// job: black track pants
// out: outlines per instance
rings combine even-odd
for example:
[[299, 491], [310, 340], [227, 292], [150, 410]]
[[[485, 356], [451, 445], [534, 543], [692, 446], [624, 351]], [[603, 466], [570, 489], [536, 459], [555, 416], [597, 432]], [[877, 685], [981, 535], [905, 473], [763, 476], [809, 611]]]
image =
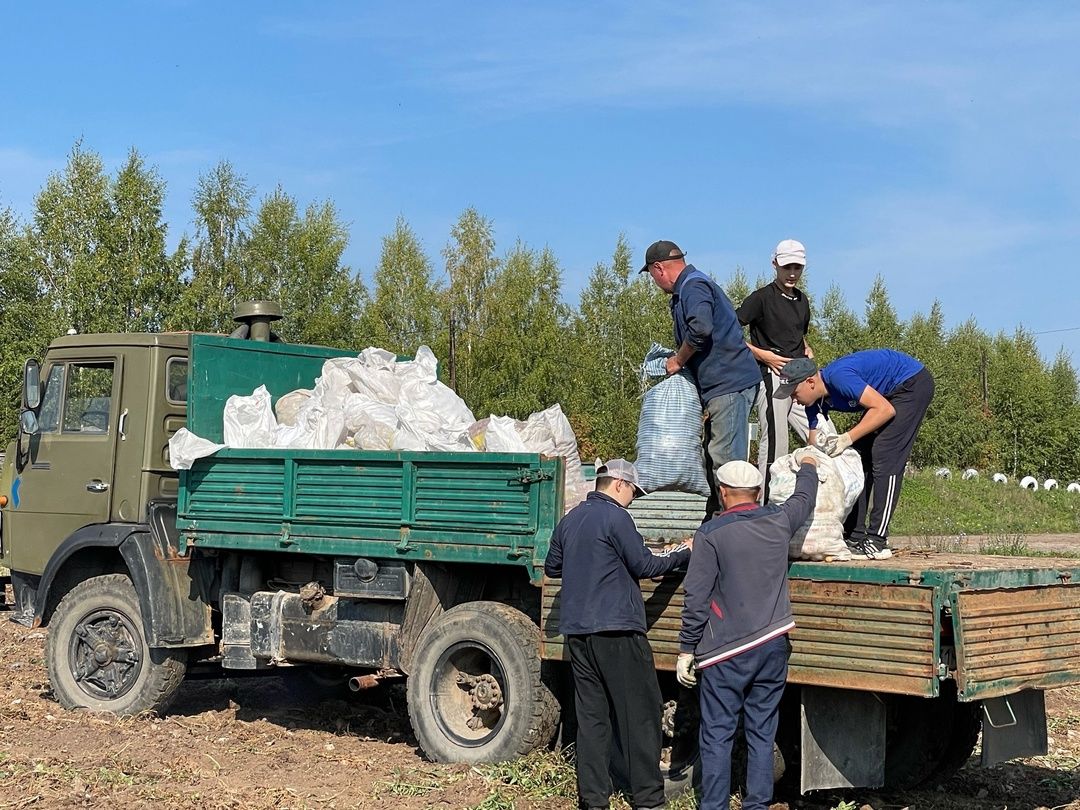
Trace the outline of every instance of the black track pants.
[[644, 634], [635, 632], [613, 632], [571, 636], [567, 638], [574, 679], [577, 729], [575, 754], [579, 799], [583, 806], [607, 807], [613, 791], [609, 766], [617, 771], [620, 780], [628, 785], [632, 802], [636, 807], [664, 806], [663, 781], [659, 766], [662, 739], [661, 720], [661, 699], [650, 646]]
[[[911, 453], [916, 436], [934, 394], [935, 382], [928, 370], [924, 369], [904, 382], [885, 397], [897, 411], [892, 420], [878, 430], [856, 441], [853, 445], [862, 458], [865, 480], [864, 488], [845, 523], [845, 535], [854, 537], [871, 536], [887, 539], [891, 519], [900, 495], [905, 467]], [[867, 505], [872, 503], [868, 522], [867, 517]]]

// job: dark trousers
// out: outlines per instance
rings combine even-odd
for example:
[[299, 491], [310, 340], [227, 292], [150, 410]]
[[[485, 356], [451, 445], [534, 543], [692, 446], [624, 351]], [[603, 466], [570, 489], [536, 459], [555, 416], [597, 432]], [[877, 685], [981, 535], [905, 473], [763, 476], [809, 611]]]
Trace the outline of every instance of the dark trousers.
[[[935, 386], [934, 379], [928, 370], [924, 369], [900, 385], [886, 396], [895, 409], [895, 416], [882, 428], [857, 440], [853, 445], [862, 459], [865, 478], [864, 487], [845, 522], [845, 536], [860, 539], [866, 536], [887, 539], [890, 522], [901, 491], [905, 466], [910, 456], [916, 436], [934, 394]], [[867, 507], [872, 503], [868, 522]]]
[[661, 699], [650, 646], [644, 634], [636, 632], [611, 632], [567, 637], [574, 680], [577, 729], [575, 758], [580, 804], [591, 807], [607, 807], [613, 790], [609, 766], [617, 768], [630, 789], [634, 807], [664, 806], [664, 786], [659, 764], [661, 749]]
[[740, 714], [742, 714], [747, 748], [746, 794], [742, 801], [742, 810], [766, 810], [773, 796], [773, 747], [777, 731], [780, 703], [786, 682], [790, 647], [787, 636], [784, 635], [699, 671], [701, 720], [699, 733], [702, 773], [702, 794], [699, 810], [728, 810], [731, 791], [731, 754]]

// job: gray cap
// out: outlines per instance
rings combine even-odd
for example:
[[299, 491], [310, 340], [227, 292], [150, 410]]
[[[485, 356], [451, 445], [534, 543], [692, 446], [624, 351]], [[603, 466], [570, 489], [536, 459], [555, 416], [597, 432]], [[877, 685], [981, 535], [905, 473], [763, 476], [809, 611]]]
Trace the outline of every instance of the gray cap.
[[611, 460], [596, 467], [596, 478], [615, 478], [631, 483], [635, 489], [636, 495], [641, 496], [648, 494], [639, 484], [638, 473], [634, 464], [621, 458]]
[[795, 389], [800, 383], [816, 374], [818, 370], [817, 364], [811, 359], [803, 357], [789, 360], [782, 368], [779, 375], [779, 384], [774, 392], [773, 397], [779, 399], [791, 397]]

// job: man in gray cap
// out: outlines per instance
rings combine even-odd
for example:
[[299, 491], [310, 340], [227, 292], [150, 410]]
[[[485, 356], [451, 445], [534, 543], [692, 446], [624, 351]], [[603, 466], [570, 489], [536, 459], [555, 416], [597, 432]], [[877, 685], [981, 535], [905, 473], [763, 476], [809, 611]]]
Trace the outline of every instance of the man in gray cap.
[[562, 577], [559, 605], [559, 631], [566, 639], [573, 671], [578, 729], [575, 756], [580, 807], [608, 808], [613, 788], [609, 765], [614, 765], [628, 783], [634, 808], [660, 807], [664, 805], [664, 785], [659, 766], [662, 739], [661, 722], [661, 697], [646, 631], [644, 604], [638, 580], [658, 576], [689, 562], [691, 550], [687, 547], [668, 553], [655, 553], [646, 546], [627, 509], [634, 497], [645, 494], [639, 485], [635, 466], [622, 458], [598, 465], [595, 490], [561, 519], [552, 537], [544, 568], [547, 577]]
[[[698, 269], [684, 261], [686, 255], [673, 241], [661, 240], [652, 244], [646, 252], [645, 263], [639, 272], [648, 272], [659, 288], [669, 295], [677, 352], [667, 362], [667, 374], [674, 374], [685, 368], [691, 373], [708, 417], [706, 439], [707, 467], [714, 471], [728, 461], [748, 458], [748, 426], [749, 417], [761, 380], [760, 371], [746, 343], [732, 304], [718, 284]], [[718, 497], [714, 489], [708, 507], [709, 514], [720, 508]], [[713, 489], [713, 476], [710, 471], [709, 482]]]
[[724, 511], [703, 524], [694, 537], [695, 551], [683, 584], [685, 591], [676, 678], [689, 689], [696, 685], [695, 666], [701, 673], [699, 738], [702, 770], [701, 809], [729, 808], [731, 780], [731, 749], [741, 713], [748, 752], [744, 810], [766, 810], [771, 800], [773, 788], [773, 750], [790, 649], [787, 635], [794, 627], [787, 582], [789, 542], [814, 510], [818, 481], [812, 450], [800, 450], [801, 462], [793, 495], [782, 505], [758, 505], [763, 478], [757, 468], [745, 461], [731, 461], [716, 471]]

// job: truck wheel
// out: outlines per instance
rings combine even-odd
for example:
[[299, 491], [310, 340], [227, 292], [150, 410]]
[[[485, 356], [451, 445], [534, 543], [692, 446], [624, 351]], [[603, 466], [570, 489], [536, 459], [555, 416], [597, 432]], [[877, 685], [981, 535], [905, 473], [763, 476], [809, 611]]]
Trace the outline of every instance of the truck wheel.
[[980, 726], [979, 704], [957, 702], [955, 688], [951, 682], [944, 682], [940, 696], [933, 698], [921, 698], [913, 696], [890, 696], [887, 712], [885, 788], [891, 790], [903, 790], [922, 785], [930, 785], [943, 780], [960, 768], [970, 756], [976, 743]]
[[559, 704], [541, 678], [538, 628], [526, 615], [515, 609], [496, 602], [474, 602], [455, 606], [438, 617], [419, 639], [407, 684], [408, 708], [413, 730], [423, 751], [432, 761], [476, 763], [507, 761], [547, 745], [552, 740], [559, 716]]
[[137, 594], [129, 578], [122, 574], [109, 574], [82, 581], [66, 594], [57, 607], [48, 628], [46, 655], [52, 689], [58, 701], [67, 709], [84, 708], [126, 716], [148, 711], [161, 711], [171, 702], [186, 672], [187, 653], [183, 650], [150, 649], [146, 642]]

